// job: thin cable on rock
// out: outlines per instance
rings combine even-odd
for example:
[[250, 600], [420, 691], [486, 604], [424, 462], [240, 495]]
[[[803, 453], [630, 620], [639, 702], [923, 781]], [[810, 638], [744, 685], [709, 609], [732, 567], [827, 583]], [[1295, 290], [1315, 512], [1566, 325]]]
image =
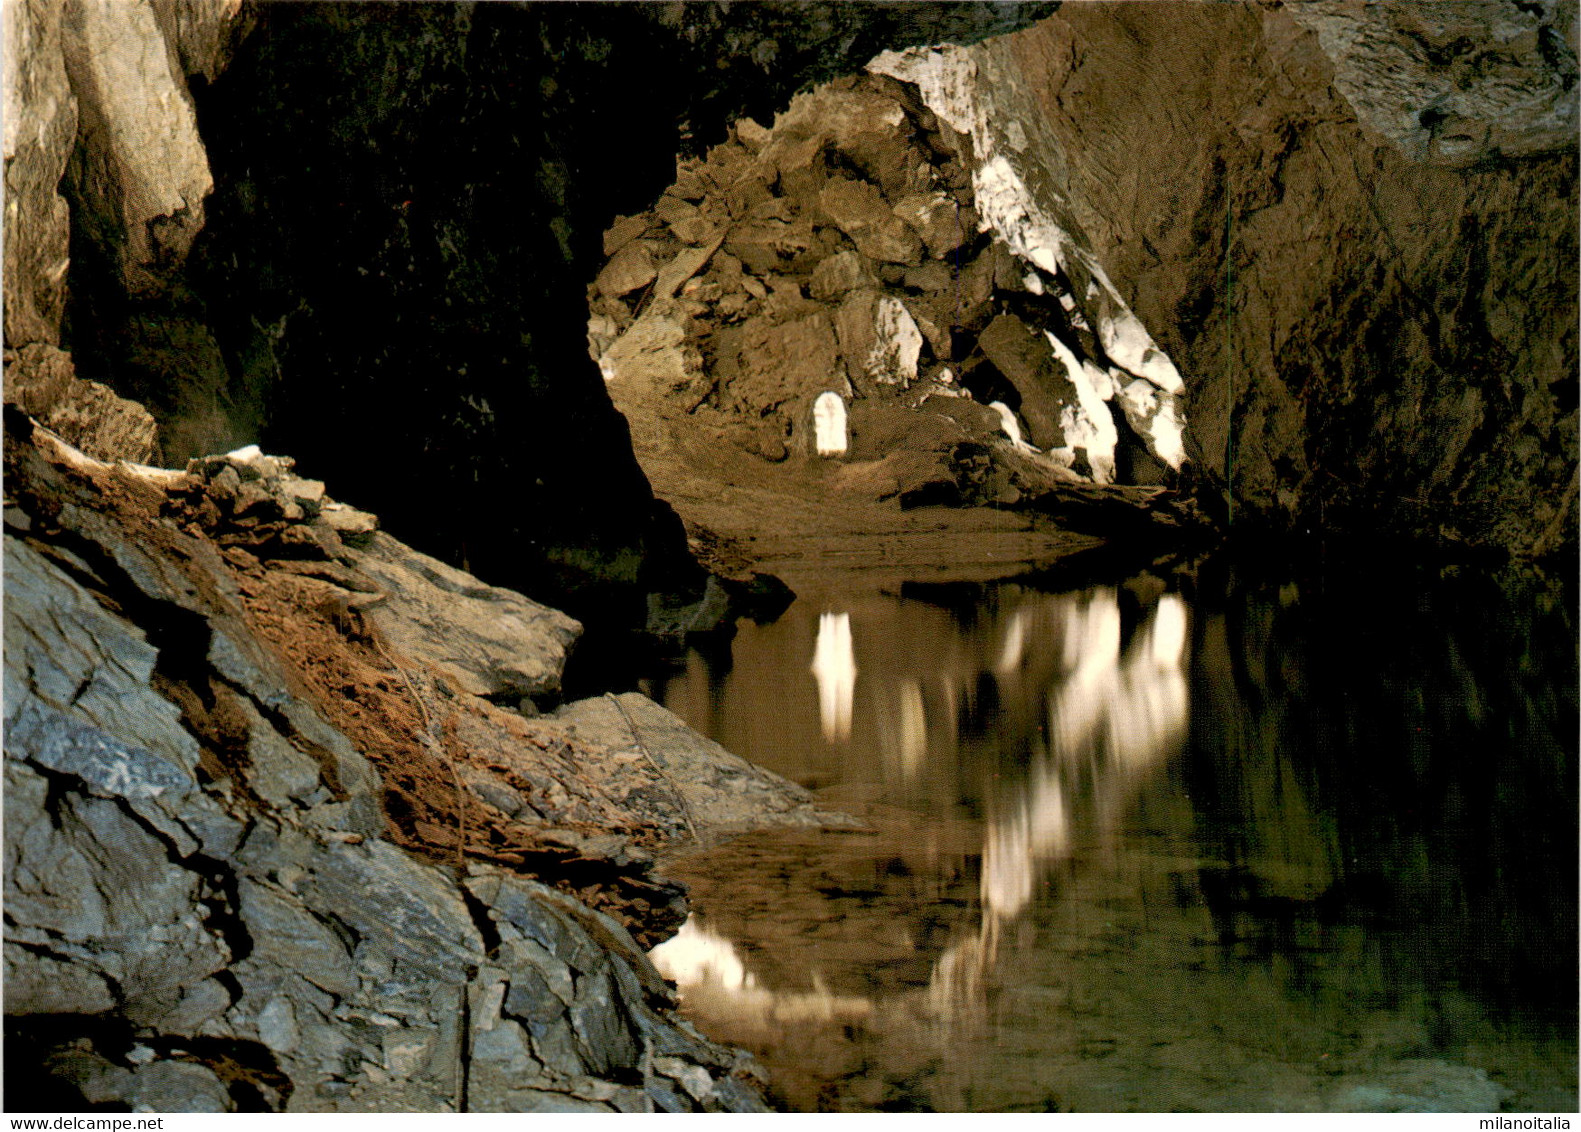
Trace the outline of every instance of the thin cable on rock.
[[636, 747], [644, 756], [670, 788], [692, 837], [698, 844], [702, 842], [684, 794], [662, 765], [657, 761], [642, 740], [635, 722], [625, 707], [613, 693], [605, 693], [605, 697], [616, 707], [625, 721]]
[[427, 748], [450, 770], [457, 799], [457, 817], [458, 825], [456, 851], [457, 865], [464, 868], [467, 841], [469, 836], [466, 812], [466, 791], [457, 766], [435, 734], [431, 718], [425, 702], [417, 690], [415, 683], [402, 665], [398, 663], [376, 634], [370, 634], [370, 639], [379, 653], [401, 677], [418, 708], [423, 724]]

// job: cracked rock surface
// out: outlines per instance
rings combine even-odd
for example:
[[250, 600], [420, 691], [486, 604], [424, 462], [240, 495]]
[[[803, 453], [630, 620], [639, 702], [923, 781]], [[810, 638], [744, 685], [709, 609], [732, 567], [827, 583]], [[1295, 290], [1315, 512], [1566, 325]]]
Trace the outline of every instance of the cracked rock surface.
[[[849, 820], [816, 810], [801, 789], [728, 755], [637, 695], [570, 706], [558, 718], [537, 720], [500, 704], [553, 691], [576, 622], [423, 558], [293, 473], [291, 461], [248, 450], [196, 461], [184, 472], [100, 463], [8, 409], [6, 446], [5, 755], [5, 966], [10, 1057], [26, 1059], [42, 1098], [155, 1111], [761, 1110], [761, 1071], [744, 1055], [705, 1040], [673, 1016], [674, 996], [644, 955], [685, 918], [681, 888], [654, 874], [652, 852], [774, 823], [825, 824]], [[448, 647], [430, 632], [447, 602], [454, 610]]]

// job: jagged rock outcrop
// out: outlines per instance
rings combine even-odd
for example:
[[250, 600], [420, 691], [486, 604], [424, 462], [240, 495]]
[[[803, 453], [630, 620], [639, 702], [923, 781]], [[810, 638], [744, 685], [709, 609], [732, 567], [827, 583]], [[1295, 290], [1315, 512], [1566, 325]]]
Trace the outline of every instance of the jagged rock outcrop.
[[59, 351], [73, 239], [109, 264], [114, 286], [138, 294], [168, 284], [203, 224], [203, 201], [213, 187], [186, 76], [213, 78], [223, 67], [236, 37], [246, 29], [239, 0], [69, 0], [65, 4], [20, 0], [5, 7], [5, 168], [7, 208], [4, 264], [6, 396], [96, 457], [147, 461], [157, 446], [155, 423], [144, 407], [116, 396], [106, 385], [74, 374], [71, 359]]
[[970, 47], [911, 53], [905, 64], [940, 117], [975, 113], [1045, 209], [1075, 240], [1061, 261], [1092, 257], [1185, 377], [1189, 448], [1214, 475], [1237, 521], [1413, 536], [1536, 556], [1576, 542], [1576, 17], [1573, 5], [1488, 2], [1467, 4], [1073, 4], [1031, 29]]
[[553, 694], [575, 621], [412, 552], [279, 459], [252, 449], [194, 462], [186, 473], [93, 461], [9, 408], [6, 413], [5, 844], [8, 1055], [38, 1069], [37, 1087], [80, 1102], [180, 1112], [257, 1108], [303, 1110], [759, 1109], [759, 1072], [742, 1056], [704, 1040], [673, 1018], [674, 997], [643, 954], [685, 918], [680, 889], [653, 873], [652, 851], [775, 823], [850, 823], [814, 807], [805, 791], [724, 753], [639, 696], [570, 707], [562, 718], [534, 720], [493, 703]]
[[105, 384], [78, 378], [70, 354], [44, 342], [34, 341], [18, 350], [4, 351], [4, 402], [17, 405], [89, 456], [108, 461], [123, 459], [139, 463], [150, 461], [156, 451], [157, 423], [141, 404], [115, 395]]
[[[1098, 482], [1156, 483], [1192, 455], [1213, 483], [1222, 519], [1420, 537], [1535, 556], [1574, 544], [1576, 526], [1575, 13], [1567, 7], [1488, 2], [1447, 9], [1405, 5], [1072, 5], [1030, 29], [976, 44], [884, 52], [867, 69], [906, 87], [838, 83], [798, 98], [769, 131], [750, 121], [703, 163], [682, 163], [676, 183], [647, 215], [620, 220], [605, 239], [615, 258], [663, 265], [717, 229], [724, 242], [674, 302], [641, 279], [600, 275], [590, 291], [590, 342], [623, 412], [664, 421], [649, 447], [634, 423], [638, 451], [662, 496], [684, 500], [680, 478], [661, 469], [686, 449], [668, 433], [720, 434], [773, 463], [811, 448], [810, 399], [826, 390], [850, 398], [853, 459], [863, 432], [883, 434], [880, 450], [915, 449], [939, 438], [864, 421], [898, 385], [1001, 401], [1005, 440], [994, 417], [956, 422], [974, 446], [940, 456], [959, 470], [986, 448], [997, 473], [958, 492], [970, 502], [1034, 499], [1070, 510], [1069, 490], [1026, 472], [1029, 443]], [[938, 466], [911, 470], [914, 494], [934, 500]], [[820, 318], [839, 328], [837, 349], [811, 331]], [[898, 301], [905, 317], [884, 319], [880, 295]]]
[[204, 200], [214, 187], [184, 71], [187, 58], [213, 69], [217, 35], [240, 8], [240, 0], [108, 0], [67, 0], [60, 12], [62, 50], [78, 112], [78, 145], [68, 173], [78, 224], [102, 251], [111, 251], [124, 285], [133, 292], [144, 291], [181, 264], [204, 220]]
[[35, 342], [58, 345], [65, 298], [65, 280], [69, 259], [70, 218], [67, 204], [57, 190], [76, 135], [77, 110], [66, 72], [62, 47], [60, 6], [48, 0], [19, 0], [4, 6], [4, 170], [7, 207], [3, 278], [5, 296], [4, 337], [7, 347], [18, 348]]

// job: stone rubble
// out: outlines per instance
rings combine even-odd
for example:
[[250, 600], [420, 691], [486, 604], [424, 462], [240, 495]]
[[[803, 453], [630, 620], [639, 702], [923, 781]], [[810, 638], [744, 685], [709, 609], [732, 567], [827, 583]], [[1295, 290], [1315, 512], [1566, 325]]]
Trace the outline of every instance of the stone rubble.
[[535, 698], [553, 699], [576, 622], [417, 553], [295, 472], [293, 461], [249, 449], [193, 461], [185, 472], [95, 461], [9, 408], [6, 413], [5, 762], [6, 1003], [13, 1040], [43, 1081], [89, 1103], [162, 1111], [762, 1111], [762, 1074], [748, 1056], [705, 1040], [673, 1015], [675, 999], [644, 953], [684, 922], [682, 890], [654, 873], [653, 851], [772, 824], [850, 824], [813, 806], [806, 792], [721, 750], [639, 695], [591, 700], [538, 720]]
[[[814, 403], [837, 395], [849, 410], [848, 460], [876, 460], [898, 451], [922, 453], [900, 497], [1003, 504], [1006, 500], [1053, 499], [1081, 485], [1173, 484], [1184, 461], [1179, 375], [1125, 307], [1095, 261], [1053, 225], [1025, 221], [1033, 201], [1010, 202], [983, 166], [1004, 158], [984, 150], [991, 137], [932, 89], [948, 79], [967, 100], [970, 85], [923, 52], [876, 60], [868, 75], [838, 80], [797, 97], [770, 129], [748, 120], [703, 159], [678, 161], [676, 182], [646, 215], [619, 218], [605, 235], [606, 265], [589, 288], [588, 345], [627, 419], [661, 418], [674, 433], [716, 434], [771, 464], [818, 455]], [[1018, 435], [1013, 440], [996, 413], [966, 410], [972, 401], [1003, 404]], [[1115, 452], [1126, 447], [1125, 472], [1144, 479], [1120, 480]], [[1017, 208], [1024, 222], [1009, 226], [1002, 215]]]
[[88, 455], [105, 460], [123, 459], [144, 464], [154, 456], [157, 438], [157, 424], [143, 405], [117, 396], [107, 385], [78, 377], [69, 353], [43, 342], [32, 342], [18, 349], [4, 351], [4, 402], [17, 405]]

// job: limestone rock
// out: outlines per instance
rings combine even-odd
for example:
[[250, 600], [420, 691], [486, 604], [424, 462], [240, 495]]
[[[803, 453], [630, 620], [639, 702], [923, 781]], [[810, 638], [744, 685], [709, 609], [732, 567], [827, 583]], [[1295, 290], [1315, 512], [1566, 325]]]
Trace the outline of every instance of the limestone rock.
[[67, 0], [63, 9], [63, 45], [66, 68], [78, 106], [82, 159], [73, 162], [68, 174], [75, 201], [84, 214], [77, 220], [116, 250], [123, 281], [134, 293], [151, 287], [158, 273], [181, 261], [203, 222], [204, 200], [214, 185], [177, 52], [165, 42], [153, 0]]
[[655, 295], [659, 298], [669, 298], [704, 267], [723, 241], [724, 235], [716, 231], [710, 225], [695, 241], [696, 246], [688, 247], [677, 252], [656, 274]]
[[828, 316], [819, 310], [793, 321], [780, 323], [763, 314], [743, 324], [740, 356], [741, 376], [731, 389], [732, 396], [761, 415], [789, 402], [809, 401], [836, 379], [839, 355], [834, 328]]
[[565, 658], [581, 630], [578, 622], [512, 591], [486, 585], [474, 577], [415, 551], [382, 532], [373, 535], [366, 550], [353, 552], [356, 566], [391, 592], [391, 600], [373, 611], [371, 617], [396, 648], [412, 658], [431, 664], [461, 691], [474, 695], [527, 697], [557, 693]]
[[900, 198], [893, 206], [894, 213], [919, 234], [931, 255], [940, 259], [945, 259], [967, 242], [976, 230], [976, 215], [972, 209], [963, 207], [944, 193], [935, 191], [931, 193], [913, 193]]
[[1356, 532], [1405, 534], [1538, 556], [1575, 542], [1574, 425], [1576, 216], [1572, 196], [1577, 98], [1574, 6], [1490, 2], [1451, 6], [1324, 3], [1275, 7], [1181, 7], [1169, 25], [1134, 5], [1067, 5], [1045, 22], [998, 42], [880, 56], [874, 69], [912, 83], [943, 124], [971, 139], [973, 207], [1019, 256], [1056, 284], [1087, 357], [1148, 381], [1154, 392], [1120, 404], [1141, 420], [1170, 397], [1185, 456], [1199, 458], [1220, 492], [1233, 492], [1235, 515], [1290, 529], [1343, 521]]
[[[334, 585], [270, 567], [270, 559], [215, 551], [203, 522], [181, 521], [192, 498], [255, 493], [258, 507], [322, 495], [291, 475], [292, 461], [248, 449], [157, 475], [92, 461], [8, 410], [4, 706], [6, 980], [22, 1080], [76, 1089], [86, 1103], [152, 1111], [224, 1111], [259, 1106], [296, 1111], [647, 1110], [664, 1087], [654, 1059], [677, 1058], [671, 1073], [720, 1075], [707, 1107], [755, 1112], [763, 1103], [748, 1079], [728, 1080], [736, 1056], [674, 1021], [672, 995], [624, 924], [506, 868], [470, 860], [462, 879], [396, 846], [401, 813], [355, 815], [380, 785], [340, 726], [380, 757], [391, 789], [423, 764], [390, 762], [401, 725], [369, 731], [369, 717], [390, 713], [388, 668], [358, 669], [366, 637], [343, 637], [310, 617], [281, 625], [280, 596]], [[536, 779], [532, 806], [551, 789], [579, 788], [592, 801], [583, 830], [635, 822], [583, 770], [553, 726], [528, 733], [528, 720], [415, 672], [404, 695], [423, 689], [421, 711], [466, 711], [446, 732], [463, 752], [544, 744], [519, 765]], [[646, 935], [675, 892], [641, 878], [651, 862], [619, 837], [568, 830], [558, 858], [551, 839], [534, 844], [534, 872], [550, 879], [570, 855], [629, 900], [591, 891]], [[378, 537], [363, 559], [376, 559], [388, 584], [436, 605], [446, 593], [465, 623], [469, 602], [509, 621], [525, 603]], [[136, 1028], [143, 1044], [96, 1046], [93, 1026], [62, 1042], [60, 1015], [99, 1014], [107, 1032]], [[557, 614], [530, 611], [554, 627], [574, 624]], [[647, 793], [656, 792], [661, 772], [648, 766]], [[770, 792], [769, 819], [783, 815]], [[706, 1107], [687, 1093], [680, 1107]]]
[[675, 796], [696, 839], [707, 844], [736, 833], [778, 826], [856, 825], [853, 820], [818, 809], [805, 789], [752, 764], [690, 730], [672, 713], [636, 692], [577, 701], [555, 712], [554, 719], [573, 726], [579, 738], [656, 763]]
[[614, 255], [598, 276], [594, 283], [603, 294], [611, 296], [622, 296], [646, 286], [654, 280], [657, 274], [657, 268], [646, 243], [638, 239], [624, 244]]
[[17, 350], [6, 350], [4, 364], [5, 402], [16, 404], [84, 453], [105, 461], [125, 460], [134, 463], [148, 463], [157, 449], [157, 425], [144, 406], [116, 395], [106, 385], [77, 377], [69, 354], [41, 342], [34, 342]]
[[849, 372], [876, 384], [906, 386], [917, 378], [917, 364], [923, 342], [920, 330], [904, 304], [897, 298], [861, 288], [848, 294], [837, 315], [840, 348]]
[[230, 63], [237, 41], [250, 30], [251, 22], [245, 18], [243, 0], [155, 0], [155, 7], [166, 42], [175, 48], [182, 73], [188, 77], [199, 76], [209, 82], [214, 81]]
[[1334, 1091], [1329, 1104], [1339, 1112], [1494, 1112], [1510, 1096], [1510, 1090], [1490, 1079], [1485, 1069], [1452, 1064], [1436, 1059], [1410, 1058], [1386, 1066], [1382, 1072], [1367, 1074], [1361, 1083], [1352, 1083], [1350, 1076]]
[[826, 148], [837, 151], [845, 163], [855, 166], [865, 178], [882, 187], [884, 193], [903, 194], [911, 184], [911, 176], [921, 158], [911, 137], [913, 127], [905, 108], [879, 90], [847, 81], [833, 83], [798, 96], [787, 110], [777, 117], [772, 133], [761, 147], [760, 161], [775, 168], [785, 192], [796, 195], [828, 176], [820, 157]]
[[4, 6], [4, 165], [6, 207], [4, 261], [4, 340], [11, 349], [34, 343], [58, 344], [65, 293], [65, 276], [69, 260], [70, 219], [67, 203], [57, 190], [76, 137], [78, 107], [67, 78], [62, 52], [62, 5], [52, 0], [17, 0]]
[[790, 260], [808, 251], [813, 245], [813, 235], [811, 223], [801, 218], [783, 219], [777, 216], [765, 216], [747, 219], [733, 226], [725, 239], [725, 247], [748, 270], [759, 276], [766, 276], [782, 270]]
[[686, 329], [679, 313], [672, 304], [657, 300], [605, 353], [599, 362], [606, 381], [629, 381], [663, 389], [687, 387], [698, 370], [700, 362], [695, 349], [688, 349]]
[[1029, 427], [1029, 440], [1038, 448], [1047, 449], [1062, 446], [1066, 440], [1060, 421], [1063, 409], [1078, 402], [1077, 391], [1062, 367], [1057, 365], [1047, 342], [1013, 315], [1000, 315], [993, 320], [979, 338], [979, 345], [986, 357], [1014, 386], [1021, 397], [1020, 413]]
[[640, 237], [647, 231], [648, 222], [645, 216], [618, 217], [603, 236], [603, 249], [606, 256], [613, 257], [632, 242]]
[[212, 1113], [234, 1111], [235, 1105], [226, 1087], [213, 1070], [203, 1065], [174, 1060], [158, 1060], [139, 1068], [133, 1073], [125, 1094], [134, 1111]]
[[837, 301], [850, 291], [862, 287], [876, 287], [877, 281], [868, 270], [865, 261], [853, 251], [845, 250], [828, 257], [821, 261], [812, 273], [809, 289], [812, 298], [828, 302]]
[[1577, 128], [1575, 35], [1577, 15], [1573, 5], [1531, 6], [1487, 0], [1454, 6], [1358, 5], [1321, 0], [1291, 7], [1290, 17], [1317, 35], [1324, 53], [1333, 61], [1335, 87], [1365, 124], [1415, 160], [1462, 167], [1495, 155], [1515, 157], [1573, 147]]

